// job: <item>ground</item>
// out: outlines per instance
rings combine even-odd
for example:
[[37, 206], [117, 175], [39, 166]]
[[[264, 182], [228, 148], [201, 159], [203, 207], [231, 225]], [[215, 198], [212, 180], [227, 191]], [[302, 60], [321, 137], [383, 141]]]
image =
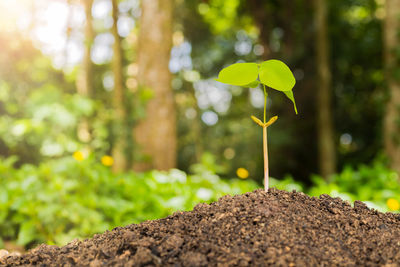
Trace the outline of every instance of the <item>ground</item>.
[[347, 202], [323, 194], [318, 198], [308, 196], [302, 193], [281, 191], [276, 189], [271, 189], [267, 192], [260, 190], [236, 196], [225, 196], [211, 204], [199, 204], [190, 212], [177, 212], [165, 218], [117, 228], [83, 241], [76, 240], [62, 247], [42, 245], [22, 255], [6, 256], [0, 259], [0, 266], [134, 266], [236, 266], [330, 266], [334, 265], [347, 266], [400, 266], [400, 214], [382, 213], [370, 209], [363, 203], [357, 200], [353, 207]]

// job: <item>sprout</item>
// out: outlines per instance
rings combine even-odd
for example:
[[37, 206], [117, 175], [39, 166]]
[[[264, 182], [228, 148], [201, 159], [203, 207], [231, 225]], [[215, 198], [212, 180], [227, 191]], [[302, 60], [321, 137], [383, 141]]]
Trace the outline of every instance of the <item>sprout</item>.
[[268, 87], [282, 92], [293, 102], [295, 113], [298, 113], [292, 89], [294, 86], [296, 81], [291, 71], [287, 65], [281, 61], [277, 60], [269, 60], [261, 63], [262, 64], [252, 63], [237, 63], [229, 66], [221, 70], [216, 81], [232, 85], [253, 88], [257, 87], [261, 83], [264, 90], [264, 106], [263, 121], [252, 115], [251, 118], [254, 122], [263, 128], [263, 144], [264, 166], [264, 181], [265, 191], [268, 191], [269, 170], [268, 165], [267, 133], [267, 128], [275, 122], [279, 116], [275, 116], [266, 121], [266, 113], [267, 89]]

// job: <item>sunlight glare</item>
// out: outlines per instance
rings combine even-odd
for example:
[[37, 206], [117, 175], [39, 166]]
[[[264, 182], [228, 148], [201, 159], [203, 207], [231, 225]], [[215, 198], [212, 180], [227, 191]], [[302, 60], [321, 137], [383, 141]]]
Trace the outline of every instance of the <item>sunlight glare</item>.
[[[28, 9], [33, 6], [32, 5], [32, 0], [18, 0], [20, 1], [12, 0], [4, 0], [0, 1], [0, 33], [9, 32], [14, 32], [18, 29], [17, 24], [18, 18], [21, 18], [21, 16], [24, 12], [22, 7], [26, 8], [24, 9]], [[25, 16], [25, 20], [27, 20], [27, 16]]]
[[[71, 4], [69, 7], [67, 1], [41, 0], [0, 0], [0, 34], [11, 33], [26, 37], [31, 38], [35, 46], [45, 54], [52, 57], [54, 66], [58, 68], [75, 65], [80, 62], [82, 57], [83, 37], [81, 30], [85, 22], [85, 16], [83, 8], [80, 4]], [[68, 26], [72, 31], [67, 35]]]

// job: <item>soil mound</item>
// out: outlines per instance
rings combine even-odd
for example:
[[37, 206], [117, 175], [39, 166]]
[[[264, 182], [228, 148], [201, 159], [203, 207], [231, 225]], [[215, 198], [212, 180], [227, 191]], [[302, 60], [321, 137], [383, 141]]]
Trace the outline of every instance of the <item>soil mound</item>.
[[338, 198], [322, 195], [318, 198], [308, 196], [302, 193], [281, 191], [276, 189], [270, 189], [268, 193], [260, 190], [232, 197], [226, 196], [211, 204], [198, 204], [191, 212], [177, 212], [165, 218], [117, 228], [83, 241], [74, 241], [63, 247], [42, 245], [21, 256], [6, 256], [0, 260], [0, 266], [170, 266], [264, 266], [268, 265], [279, 266], [330, 266], [334, 265], [349, 266], [400, 266], [400, 215], [368, 209], [364, 203], [356, 201], [354, 207]]

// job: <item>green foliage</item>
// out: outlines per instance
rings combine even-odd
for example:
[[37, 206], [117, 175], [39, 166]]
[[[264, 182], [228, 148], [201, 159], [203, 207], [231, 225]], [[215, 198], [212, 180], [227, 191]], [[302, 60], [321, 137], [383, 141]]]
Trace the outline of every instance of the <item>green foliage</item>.
[[105, 142], [109, 135], [106, 128], [110, 118], [110, 112], [105, 110], [105, 105], [100, 101], [84, 97], [76, 93], [73, 82], [69, 81], [64, 73], [53, 68], [50, 60], [33, 47], [32, 42], [25, 40], [15, 41], [15, 35], [0, 34], [0, 43], [4, 44], [0, 61], [0, 111], [0, 151], [2, 156], [18, 155], [18, 164], [27, 163], [38, 163], [42, 160], [49, 157], [59, 157], [73, 152], [82, 146], [76, 135], [77, 123], [84, 117], [90, 118], [93, 126], [92, 139], [90, 143], [86, 144], [94, 150], [105, 152], [108, 148]]
[[252, 88], [257, 87], [259, 82], [260, 82], [264, 85], [276, 90], [281, 91], [294, 103], [294, 109], [297, 115], [297, 109], [292, 89], [296, 82], [293, 74], [288, 66], [280, 60], [267, 60], [260, 64], [252, 63], [235, 63], [221, 70], [216, 80], [220, 82], [232, 85], [249, 87]]
[[28, 246], [43, 242], [62, 245], [77, 237], [87, 237], [114, 227], [135, 223], [150, 219], [162, 218], [177, 210], [191, 210], [198, 202], [208, 202], [213, 201], [226, 194], [237, 194], [251, 191], [257, 187], [255, 183], [250, 180], [244, 181], [237, 179], [223, 180], [213, 172], [215, 167], [208, 157], [208, 165], [198, 165], [192, 169], [197, 172], [189, 175], [175, 168], [167, 172], [153, 171], [141, 174], [130, 172], [122, 173], [117, 175], [113, 174], [109, 168], [100, 164], [98, 159], [92, 156], [79, 162], [72, 157], [66, 157], [42, 163], [38, 167], [27, 164], [18, 169], [14, 168], [15, 157], [0, 160], [0, 229], [0, 236], [5, 240], [17, 240], [18, 244]]
[[376, 208], [382, 211], [389, 211], [387, 202], [390, 198], [400, 202], [400, 186], [398, 174], [396, 172], [389, 169], [380, 160], [376, 160], [372, 165], [361, 165], [355, 169], [349, 166], [345, 167], [341, 173], [333, 175], [329, 181], [325, 181], [321, 176], [312, 176], [313, 185], [307, 193], [313, 196], [317, 196], [321, 194], [328, 194], [332, 196], [339, 197], [346, 200], [351, 201], [359, 200], [364, 201], [372, 208]]
[[228, 1], [222, 0], [211, 0], [206, 2], [202, 1], [198, 5], [198, 11], [210, 25], [212, 32], [217, 35], [228, 35], [230, 29], [235, 26], [241, 26], [240, 28], [246, 27], [249, 28], [252, 26], [250, 17], [244, 15], [238, 16], [238, 10], [242, 0], [232, 0]]

